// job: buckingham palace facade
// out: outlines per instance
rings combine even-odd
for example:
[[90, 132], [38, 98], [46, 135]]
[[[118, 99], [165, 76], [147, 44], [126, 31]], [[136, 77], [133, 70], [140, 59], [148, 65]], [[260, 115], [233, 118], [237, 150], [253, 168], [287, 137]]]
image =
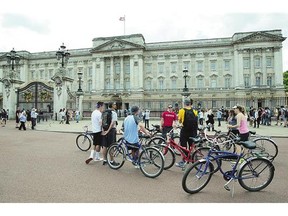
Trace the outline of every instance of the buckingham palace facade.
[[[282, 48], [282, 43], [286, 38], [282, 36], [281, 30], [270, 30], [265, 31], [245, 32], [235, 33], [232, 37], [222, 38], [204, 39], [146, 43], [143, 34], [137, 34], [108, 37], [100, 37], [92, 39], [92, 47], [70, 50], [67, 43], [70, 55], [64, 69], [65, 85], [61, 86], [67, 93], [65, 104], [66, 108], [73, 110], [77, 109], [77, 91], [79, 87], [79, 80], [83, 93], [81, 101], [82, 112], [88, 116], [94, 108], [97, 101], [116, 101], [120, 110], [128, 109], [133, 105], [137, 105], [144, 109], [148, 109], [156, 116], [170, 104], [181, 106], [184, 85], [183, 70], [188, 70], [186, 78], [189, 97], [194, 100], [194, 106], [206, 108], [233, 107], [236, 103], [249, 107], [274, 107], [287, 104], [283, 83]], [[46, 51], [35, 53], [27, 51], [16, 51], [21, 57], [18, 67], [14, 70], [15, 79], [11, 86], [15, 88], [8, 91], [4, 79], [12, 71], [4, 58], [0, 59], [0, 99], [0, 105], [14, 111], [17, 106], [29, 109], [36, 104], [32, 101], [33, 93], [21, 102], [17, 90], [26, 88], [31, 83], [44, 83], [46, 87], [56, 91], [55, 74], [59, 72], [60, 62], [55, 58], [56, 51]], [[51, 94], [50, 101], [46, 98], [36, 105], [38, 109], [47, 109], [47, 104], [55, 108], [53, 104], [53, 94]], [[8, 104], [6, 98], [10, 97], [15, 102]], [[83, 74], [81, 79], [77, 78], [79, 74]], [[14, 99], [10, 93], [15, 91]], [[2, 57], [6, 53], [0, 53]]]

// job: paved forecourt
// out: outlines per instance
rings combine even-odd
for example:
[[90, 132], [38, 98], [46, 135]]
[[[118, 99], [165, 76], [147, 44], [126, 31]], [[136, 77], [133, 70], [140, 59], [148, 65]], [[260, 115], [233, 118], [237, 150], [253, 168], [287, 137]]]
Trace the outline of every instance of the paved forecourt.
[[[84, 203], [165, 203], [169, 202], [174, 203], [262, 203], [270, 202], [274, 203], [287, 202], [288, 198], [287, 187], [287, 159], [288, 147], [286, 138], [274, 138], [279, 147], [279, 154], [273, 163], [276, 169], [273, 181], [268, 187], [261, 192], [254, 193], [248, 192], [235, 183], [235, 192], [234, 199], [223, 187], [226, 182], [219, 172], [215, 174], [206, 188], [198, 194], [190, 195], [184, 192], [181, 186], [181, 181], [183, 174], [182, 170], [174, 166], [170, 169], [165, 171], [158, 177], [154, 179], [150, 179], [144, 176], [139, 169], [135, 169], [130, 162], [125, 162], [124, 166], [118, 170], [113, 170], [99, 162], [92, 162], [88, 166], [84, 162], [90, 153], [81, 151], [75, 146], [76, 131], [82, 131], [82, 127], [91, 121], [72, 122], [68, 125], [60, 125], [56, 122], [41, 122], [36, 126], [37, 130], [18, 131], [15, 127], [14, 121], [10, 120], [6, 127], [0, 127], [0, 203], [25, 203], [29, 202], [44, 203], [50, 202], [55, 203], [71, 202]], [[264, 128], [258, 132], [264, 135], [274, 133], [278, 136], [275, 131], [280, 130], [285, 134], [286, 128], [276, 129], [276, 126]], [[151, 123], [160, 122], [154, 119]], [[177, 161], [181, 160], [177, 156]], [[61, 132], [52, 132], [57, 130]]]

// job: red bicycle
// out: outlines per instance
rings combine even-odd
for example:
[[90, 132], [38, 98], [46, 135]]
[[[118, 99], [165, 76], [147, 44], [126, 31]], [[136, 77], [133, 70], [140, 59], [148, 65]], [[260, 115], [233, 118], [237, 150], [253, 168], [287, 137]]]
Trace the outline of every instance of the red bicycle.
[[201, 142], [201, 137], [196, 137], [198, 138], [189, 137], [192, 141], [192, 143], [189, 148], [181, 147], [178, 143], [177, 144], [173, 138], [173, 129], [167, 134], [168, 140], [164, 146], [163, 143], [159, 144], [159, 142], [155, 143], [154, 144], [154, 140], [152, 140], [147, 144], [149, 145], [158, 146], [158, 149], [161, 151], [165, 158], [164, 168], [165, 170], [170, 168], [175, 164], [176, 156], [175, 151], [179, 152], [184, 162], [183, 166], [181, 166], [184, 171], [188, 163], [193, 163], [205, 157], [208, 153], [210, 149], [209, 147], [202, 147], [199, 151], [198, 146]]

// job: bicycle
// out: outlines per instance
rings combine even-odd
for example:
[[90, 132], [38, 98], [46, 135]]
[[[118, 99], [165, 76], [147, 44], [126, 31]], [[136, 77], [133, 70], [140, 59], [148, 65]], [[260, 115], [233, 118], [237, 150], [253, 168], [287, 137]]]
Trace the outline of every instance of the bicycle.
[[[187, 169], [183, 176], [182, 181], [182, 187], [185, 192], [192, 194], [197, 193], [203, 189], [209, 182], [214, 172], [215, 167], [211, 161], [215, 161], [218, 167], [224, 178], [227, 182], [224, 187], [227, 191], [231, 191], [228, 185], [233, 181], [233, 182], [238, 180], [239, 184], [245, 189], [252, 192], [259, 191], [265, 188], [272, 182], [274, 175], [275, 168], [271, 161], [265, 158], [259, 157], [252, 157], [246, 158], [244, 152], [244, 148], [250, 149], [255, 149], [256, 145], [254, 142], [248, 141], [238, 143], [236, 144], [240, 144], [241, 150], [240, 154], [224, 151], [220, 151], [212, 147], [208, 153], [206, 158], [200, 160]], [[224, 172], [219, 161], [223, 159], [229, 159], [233, 161], [232, 166], [232, 170]], [[234, 185], [233, 183], [232, 194], [232, 198], [234, 194]]]
[[[257, 136], [253, 139], [249, 139], [253, 142], [255, 142], [256, 146], [255, 149], [250, 149], [249, 152], [251, 156], [264, 157], [268, 158], [271, 162], [275, 159], [278, 154], [278, 147], [276, 143], [270, 137], [266, 136]], [[236, 135], [230, 131], [228, 131], [226, 135], [223, 134], [219, 135], [217, 139], [224, 141], [233, 140], [234, 140], [240, 136]], [[235, 144], [232, 143], [234, 142], [231, 142], [231, 146], [232, 152], [235, 152]], [[256, 135], [256, 132], [250, 131], [248, 132], [252, 135]]]
[[92, 131], [88, 131], [88, 126], [84, 126], [84, 128], [83, 126], [84, 132], [77, 136], [76, 139], [76, 144], [78, 148], [82, 151], [88, 151], [91, 147], [91, 143], [93, 140], [93, 133]]
[[[108, 149], [107, 154], [107, 159], [109, 167], [116, 170], [122, 167], [127, 159], [129, 161], [138, 168], [140, 168], [141, 172], [147, 177], [152, 178], [159, 176], [162, 172], [164, 168], [164, 158], [161, 152], [157, 148], [151, 147], [147, 147], [141, 144], [141, 142], [132, 145], [128, 143], [125, 139], [121, 139], [120, 142], [112, 144]], [[139, 157], [133, 159], [131, 151], [134, 150], [139, 150]]]
[[[192, 163], [193, 163], [203, 157], [206, 156], [210, 148], [206, 147], [201, 148], [201, 151], [197, 148], [199, 143], [201, 142], [201, 138], [199, 137], [195, 138], [191, 137], [189, 138], [193, 141], [189, 148], [187, 148], [183, 147], [174, 141], [173, 136], [173, 129], [167, 134], [168, 140], [168, 142], [164, 145], [159, 145], [159, 143], [157, 148], [161, 151], [165, 158], [165, 162], [164, 169], [166, 170], [170, 168], [174, 165], [176, 158], [174, 149], [178, 151], [182, 157], [184, 161], [184, 165], [182, 166], [182, 170], [185, 170], [187, 164], [191, 162]], [[147, 144], [157, 146], [157, 143], [153, 143], [154, 140], [152, 140]]]

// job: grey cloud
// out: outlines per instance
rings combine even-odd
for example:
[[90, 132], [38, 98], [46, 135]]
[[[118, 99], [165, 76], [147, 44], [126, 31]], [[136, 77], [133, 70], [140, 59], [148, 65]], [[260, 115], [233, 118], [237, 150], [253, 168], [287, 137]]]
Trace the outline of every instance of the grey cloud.
[[22, 27], [38, 33], [41, 34], [45, 34], [49, 33], [48, 21], [44, 21], [34, 20], [23, 15], [17, 14], [4, 14], [3, 16], [2, 27], [11, 28], [15, 28]]

